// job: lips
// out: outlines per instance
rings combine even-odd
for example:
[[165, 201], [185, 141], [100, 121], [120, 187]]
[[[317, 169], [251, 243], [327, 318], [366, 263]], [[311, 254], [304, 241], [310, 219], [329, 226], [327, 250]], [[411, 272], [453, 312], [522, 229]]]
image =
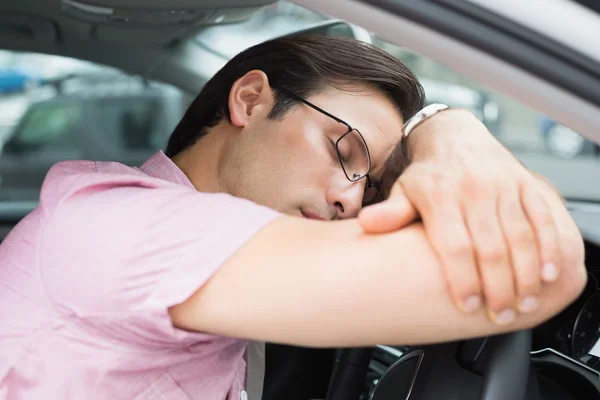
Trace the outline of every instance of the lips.
[[327, 219], [316, 214], [303, 210], [301, 210], [302, 216], [309, 219], [322, 220], [327, 220]]

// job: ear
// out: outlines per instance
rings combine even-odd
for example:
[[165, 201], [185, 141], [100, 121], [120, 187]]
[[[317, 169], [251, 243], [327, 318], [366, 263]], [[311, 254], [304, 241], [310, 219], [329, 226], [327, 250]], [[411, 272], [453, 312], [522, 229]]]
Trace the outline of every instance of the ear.
[[273, 91], [269, 84], [268, 78], [264, 72], [259, 70], [252, 70], [234, 82], [230, 91], [228, 101], [231, 123], [238, 127], [244, 127], [255, 117], [260, 114], [265, 112], [269, 113], [273, 105]]

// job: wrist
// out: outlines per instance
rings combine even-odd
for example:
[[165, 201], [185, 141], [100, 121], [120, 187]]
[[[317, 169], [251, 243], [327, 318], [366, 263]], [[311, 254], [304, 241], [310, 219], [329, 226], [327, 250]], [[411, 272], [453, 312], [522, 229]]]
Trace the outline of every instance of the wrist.
[[408, 136], [403, 137], [402, 152], [408, 163], [412, 162], [419, 159], [424, 159], [434, 157], [439, 154], [445, 154], [448, 150], [448, 143], [457, 140], [461, 140], [470, 139], [474, 136], [481, 137], [481, 129], [487, 132], [487, 128], [470, 111], [463, 109], [448, 109], [438, 112], [425, 119], [412, 129]]

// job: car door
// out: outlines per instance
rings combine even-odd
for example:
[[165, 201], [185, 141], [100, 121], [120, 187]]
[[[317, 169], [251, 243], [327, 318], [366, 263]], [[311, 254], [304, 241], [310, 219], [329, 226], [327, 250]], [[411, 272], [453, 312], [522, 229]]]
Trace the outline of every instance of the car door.
[[38, 200], [41, 185], [49, 168], [58, 161], [82, 158], [83, 154], [80, 144], [80, 134], [82, 130], [83, 114], [84, 110], [83, 103], [72, 100], [53, 100], [32, 105], [20, 120], [9, 140], [5, 145], [0, 160], [0, 200]]

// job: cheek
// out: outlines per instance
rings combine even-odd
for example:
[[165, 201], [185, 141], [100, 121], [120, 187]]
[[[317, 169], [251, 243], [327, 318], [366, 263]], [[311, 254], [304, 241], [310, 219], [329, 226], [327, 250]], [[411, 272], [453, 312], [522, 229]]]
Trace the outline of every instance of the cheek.
[[290, 158], [295, 160], [303, 165], [303, 169], [309, 166], [313, 169], [325, 168], [335, 161], [335, 151], [321, 127], [308, 125], [292, 131], [288, 131], [285, 136], [286, 142], [285, 146]]
[[325, 179], [329, 178], [334, 170], [335, 166], [339, 164], [335, 150], [322, 131], [305, 130], [292, 139], [290, 146], [290, 160], [296, 165], [291, 168], [298, 169], [301, 174], [308, 177], [313, 180], [318, 180], [319, 184], [325, 183]]
[[322, 127], [308, 123], [302, 123], [297, 121], [293, 123], [285, 123], [279, 126], [272, 143], [276, 144], [271, 149], [278, 153], [276, 157], [278, 164], [273, 167], [279, 170], [274, 173], [288, 181], [282, 184], [288, 187], [292, 187], [297, 194], [303, 193], [314, 197], [315, 192], [325, 192], [331, 185], [332, 180], [336, 179], [336, 174], [343, 174], [334, 148], [325, 134]]

